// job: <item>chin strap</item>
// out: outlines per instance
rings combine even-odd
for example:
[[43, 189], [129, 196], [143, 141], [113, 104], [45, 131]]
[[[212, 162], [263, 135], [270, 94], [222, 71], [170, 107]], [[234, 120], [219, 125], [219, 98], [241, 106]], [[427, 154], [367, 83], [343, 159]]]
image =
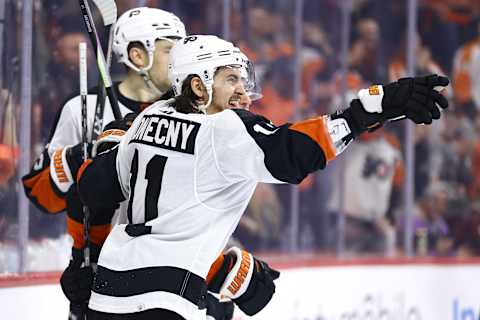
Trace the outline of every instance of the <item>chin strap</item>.
[[149, 71], [139, 71], [139, 74], [143, 77], [144, 81], [148, 87], [149, 88], [159, 97], [161, 97], [162, 96], [164, 92], [161, 91], [153, 82], [150, 75]]

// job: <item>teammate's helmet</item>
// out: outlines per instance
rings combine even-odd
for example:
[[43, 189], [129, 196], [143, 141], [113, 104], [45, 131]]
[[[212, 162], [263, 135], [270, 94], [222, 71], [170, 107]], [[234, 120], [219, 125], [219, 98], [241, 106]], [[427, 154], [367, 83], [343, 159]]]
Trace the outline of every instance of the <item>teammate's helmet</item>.
[[203, 106], [201, 111], [205, 112], [211, 101], [212, 97], [213, 78], [216, 70], [220, 67], [228, 66], [241, 68], [241, 72], [246, 82], [250, 77], [247, 75], [254, 69], [251, 67], [247, 68], [247, 64], [251, 65], [245, 55], [236, 47], [232, 43], [211, 35], [193, 35], [187, 37], [175, 45], [170, 52], [169, 73], [169, 79], [171, 82], [176, 96], [180, 95], [183, 82], [189, 75], [194, 74], [198, 76], [204, 84], [209, 95], [209, 101]]
[[[172, 41], [176, 39], [183, 39], [186, 35], [185, 26], [177, 16], [169, 12], [155, 8], [141, 7], [126, 11], [117, 21], [115, 25], [112, 48], [113, 52], [117, 55], [118, 61], [126, 65], [137, 72], [147, 71], [151, 68], [153, 61], [153, 53], [155, 49], [155, 40], [160, 39]], [[142, 43], [148, 53], [149, 59], [149, 65], [141, 70], [130, 61], [128, 55], [128, 47], [131, 42], [138, 42]]]

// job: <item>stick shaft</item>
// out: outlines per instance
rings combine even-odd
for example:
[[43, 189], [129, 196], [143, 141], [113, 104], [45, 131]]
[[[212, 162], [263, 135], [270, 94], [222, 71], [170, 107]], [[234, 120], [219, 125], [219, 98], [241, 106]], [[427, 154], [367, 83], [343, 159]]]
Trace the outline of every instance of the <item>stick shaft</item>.
[[[88, 92], [87, 85], [87, 48], [86, 43], [83, 42], [79, 44], [79, 62], [80, 84], [81, 109], [82, 131], [83, 155], [83, 160], [88, 159], [88, 148], [87, 125], [88, 118], [87, 117], [87, 96]], [[83, 206], [83, 215], [84, 230], [83, 228], [85, 244], [84, 249], [84, 260], [85, 266], [90, 266], [90, 256], [89, 233], [89, 211], [87, 207]]]
[[97, 65], [100, 75], [105, 87], [112, 109], [115, 119], [120, 119], [121, 115], [119, 107], [117, 98], [112, 86], [112, 81], [109, 72], [108, 72], [106, 60], [102, 49], [100, 43], [99, 37], [95, 27], [90, 9], [87, 0], [79, 0], [80, 7], [82, 12], [83, 19], [92, 44], [93, 48], [95, 52]]

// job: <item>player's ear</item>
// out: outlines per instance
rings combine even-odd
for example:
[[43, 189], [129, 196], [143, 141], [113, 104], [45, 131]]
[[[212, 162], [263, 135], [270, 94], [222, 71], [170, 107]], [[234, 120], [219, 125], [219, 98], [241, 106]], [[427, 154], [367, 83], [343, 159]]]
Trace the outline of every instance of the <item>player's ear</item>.
[[143, 68], [147, 66], [148, 60], [148, 56], [146, 52], [143, 48], [141, 48], [138, 46], [133, 46], [128, 50], [129, 59], [136, 67]]
[[193, 93], [197, 96], [199, 100], [202, 100], [204, 96], [205, 98], [206, 93], [206, 89], [203, 84], [200, 78], [198, 77], [193, 77], [190, 82], [190, 85]]

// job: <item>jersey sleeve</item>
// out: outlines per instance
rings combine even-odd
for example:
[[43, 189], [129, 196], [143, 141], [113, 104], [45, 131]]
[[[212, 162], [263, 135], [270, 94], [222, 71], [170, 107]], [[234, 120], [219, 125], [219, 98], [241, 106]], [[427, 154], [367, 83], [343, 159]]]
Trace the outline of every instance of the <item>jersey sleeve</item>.
[[51, 159], [56, 150], [60, 150], [69, 145], [77, 144], [80, 140], [78, 125], [74, 118], [73, 109], [78, 102], [78, 96], [67, 101], [58, 114], [56, 122], [49, 142], [34, 163], [29, 173], [22, 177], [22, 181], [26, 195], [33, 204], [41, 210], [48, 213], [58, 213], [66, 210], [65, 192], [60, 191], [53, 181], [50, 173]]
[[281, 126], [275, 126], [266, 118], [241, 109], [232, 109], [224, 112], [216, 119], [213, 136], [214, 150], [219, 169], [227, 180], [244, 179], [253, 179], [260, 182], [273, 183], [291, 183], [298, 184], [310, 173], [325, 167], [327, 162], [335, 158], [353, 138], [347, 123], [342, 119], [332, 119], [329, 115], [292, 124], [285, 124]]
[[118, 145], [113, 148], [94, 157], [88, 165], [84, 164], [79, 172], [79, 190], [82, 200], [89, 206], [93, 206], [97, 205], [105, 207], [116, 205], [125, 200], [129, 193], [130, 161], [128, 143], [136, 129], [140, 125], [141, 116], [137, 116], [129, 129], [120, 139]]
[[92, 208], [99, 207], [108, 207], [106, 208], [116, 207], [118, 204], [126, 199], [122, 191], [119, 180], [116, 166], [118, 151], [118, 147], [115, 148], [100, 154], [90, 161], [85, 163], [80, 169], [78, 182], [79, 192], [83, 203]]
[[26, 196], [34, 205], [42, 211], [48, 213], [58, 213], [64, 211], [66, 208], [66, 202], [63, 196], [56, 192], [53, 182], [50, 177], [50, 157], [48, 153], [47, 146], [36, 160], [33, 165], [29, 173], [22, 177], [22, 182]]
[[48, 150], [50, 157], [52, 157], [52, 155], [55, 151], [70, 145], [74, 145], [81, 142], [81, 130], [79, 122], [80, 120], [80, 113], [74, 110], [80, 110], [80, 99], [78, 96], [68, 100], [62, 109], [61, 113], [49, 143]]

